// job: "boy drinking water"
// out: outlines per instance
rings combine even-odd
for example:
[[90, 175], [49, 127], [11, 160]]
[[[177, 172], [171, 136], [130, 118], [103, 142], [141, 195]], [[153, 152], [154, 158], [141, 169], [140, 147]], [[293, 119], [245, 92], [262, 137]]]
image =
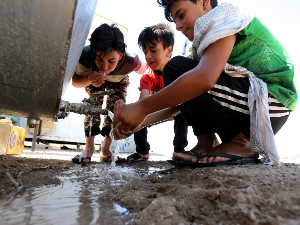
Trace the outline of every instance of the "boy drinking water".
[[[169, 60], [172, 54], [174, 43], [174, 35], [170, 27], [164, 24], [158, 24], [145, 28], [140, 34], [138, 40], [139, 47], [142, 49], [145, 55], [145, 59], [149, 67], [144, 73], [140, 81], [140, 95], [139, 100], [146, 98], [157, 92], [165, 87], [163, 82], [162, 71], [165, 65]], [[127, 162], [145, 161], [149, 159], [149, 154], [150, 146], [147, 140], [147, 127], [145, 127], [134, 134], [134, 138], [136, 146], [136, 152], [127, 157]], [[175, 134], [173, 142], [174, 148], [174, 152], [182, 152], [188, 143], [187, 138], [187, 132], [188, 124], [181, 114], [179, 114], [174, 117], [174, 132]]]
[[[112, 112], [114, 111], [114, 105], [117, 100], [121, 99], [126, 102], [127, 91], [127, 87], [129, 84], [129, 78], [128, 74], [134, 71], [139, 74], [143, 74], [146, 68], [146, 65], [142, 63], [137, 56], [132, 56], [127, 53], [123, 34], [116, 24], [111, 25], [103, 23], [92, 32], [90, 40], [90, 45], [85, 46], [82, 51], [81, 55], [72, 79], [72, 85], [77, 88], [82, 88], [84, 87], [89, 96], [97, 92], [113, 89], [115, 94], [107, 95], [106, 108]], [[81, 158], [80, 154], [76, 156], [71, 160], [76, 163], [90, 163], [95, 149], [94, 142], [96, 135], [101, 134], [104, 138], [103, 145], [101, 146], [100, 161], [103, 162], [111, 162], [112, 158], [112, 153], [110, 150], [112, 144], [112, 140], [110, 136], [111, 124], [111, 119], [106, 115], [104, 121], [101, 131], [100, 126], [101, 119], [100, 115], [86, 115], [84, 122], [84, 130], [86, 138], [86, 147]], [[102, 108], [104, 97], [102, 96], [96, 99], [92, 105]], [[122, 162], [126, 160], [116, 156], [118, 160], [115, 162]]]

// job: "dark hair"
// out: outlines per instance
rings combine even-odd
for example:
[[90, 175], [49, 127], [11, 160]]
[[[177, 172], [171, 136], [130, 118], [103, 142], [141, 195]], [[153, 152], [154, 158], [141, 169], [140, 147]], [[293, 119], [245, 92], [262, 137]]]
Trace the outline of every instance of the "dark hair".
[[[164, 8], [165, 18], [170, 22], [174, 22], [170, 12], [171, 7], [173, 6], [175, 2], [180, 1], [190, 1], [194, 3], [195, 4], [197, 4], [197, 0], [157, 0], [158, 5]], [[218, 5], [218, 0], [210, 0], [211, 7], [214, 8]]]
[[124, 36], [116, 24], [109, 25], [104, 23], [105, 24], [101, 24], [98, 28], [97, 27], [91, 35], [91, 38], [89, 39], [91, 48], [94, 55], [99, 51], [101, 51], [102, 56], [109, 52], [113, 51], [117, 51], [121, 53], [124, 53], [126, 48], [126, 44], [124, 42]]
[[149, 48], [149, 46], [151, 46], [155, 45], [159, 42], [162, 42], [163, 48], [165, 49], [170, 46], [174, 47], [174, 33], [171, 28], [171, 26], [163, 23], [158, 23], [160, 24], [153, 25], [149, 27], [144, 28], [140, 34], [138, 38], [138, 44], [140, 48], [145, 49]]

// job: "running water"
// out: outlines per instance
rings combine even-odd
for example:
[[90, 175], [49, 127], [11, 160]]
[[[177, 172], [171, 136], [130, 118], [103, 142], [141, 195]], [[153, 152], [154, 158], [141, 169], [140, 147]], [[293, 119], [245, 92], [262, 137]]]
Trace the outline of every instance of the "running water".
[[[93, 149], [89, 148], [87, 148], [82, 152], [81, 153], [79, 157], [79, 162], [81, 162], [82, 158], [88, 157], [86, 156], [88, 155], [92, 155], [90, 154]], [[92, 118], [93, 116], [91, 115], [89, 127], [89, 137], [91, 137], [92, 119], [94, 118]]]
[[[111, 128], [110, 135], [109, 135], [112, 140], [112, 143], [110, 151], [112, 152], [112, 161], [111, 163], [112, 167], [115, 167], [117, 159], [118, 159], [119, 150], [119, 146], [120, 140], [115, 140], [113, 134], [112, 135], [113, 130], [113, 126], [111, 124]], [[111, 119], [113, 123], [113, 120], [114, 114], [110, 111], [108, 109], [108, 115]], [[113, 153], [112, 147], [115, 142], [115, 148]]]
[[[117, 159], [118, 161], [118, 156], [120, 147], [119, 144], [120, 144], [120, 140], [115, 140], [113, 134], [112, 135], [113, 127], [110, 128], [112, 128], [109, 135], [112, 140], [112, 143], [110, 151], [111, 151], [112, 155], [112, 161], [111, 163], [112, 167], [115, 167], [116, 163]], [[88, 154], [89, 156], [92, 150], [93, 152], [93, 149], [86, 148], [80, 155], [79, 162], [81, 162], [82, 158], [85, 158]], [[89, 136], [91, 137], [92, 120], [92, 116], [91, 114], [89, 129]], [[114, 114], [110, 111], [108, 109], [108, 115], [111, 119], [113, 121]], [[115, 147], [114, 151], [113, 149], [113, 143]]]
[[108, 115], [113, 122], [113, 120], [114, 115], [109, 109], [108, 111]]
[[91, 137], [91, 133], [92, 123], [93, 116], [91, 115], [90, 119], [89, 132], [89, 137]]

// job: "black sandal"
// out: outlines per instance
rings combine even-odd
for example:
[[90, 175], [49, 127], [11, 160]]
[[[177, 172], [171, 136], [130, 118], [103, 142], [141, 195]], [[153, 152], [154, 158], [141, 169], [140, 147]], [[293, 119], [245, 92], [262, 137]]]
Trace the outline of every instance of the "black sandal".
[[[76, 155], [73, 159], [72, 157], [72, 161], [75, 163], [80, 164], [89, 164], [91, 161], [91, 157], [81, 157], [80, 155]], [[86, 159], [90, 160], [88, 162], [84, 162], [85, 158]]]
[[[127, 162], [130, 163], [141, 161], [148, 161], [148, 159], [146, 158], [142, 158], [138, 153], [134, 153], [130, 155], [127, 157]], [[129, 160], [129, 158], [131, 158], [134, 160]]]

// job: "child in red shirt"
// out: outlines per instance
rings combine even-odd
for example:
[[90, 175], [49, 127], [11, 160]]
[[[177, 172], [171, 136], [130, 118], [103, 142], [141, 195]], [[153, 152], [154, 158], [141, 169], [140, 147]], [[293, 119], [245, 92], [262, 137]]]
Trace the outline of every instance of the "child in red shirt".
[[[174, 35], [169, 25], [161, 24], [157, 24], [146, 28], [141, 32], [138, 39], [138, 43], [145, 55], [145, 59], [149, 67], [144, 73], [140, 81], [140, 85], [139, 90], [141, 91], [139, 100], [143, 99], [166, 87], [163, 82], [162, 72], [164, 67], [169, 60], [173, 51], [174, 41]], [[147, 126], [134, 134], [134, 138], [136, 146], [136, 152], [127, 157], [128, 162], [145, 161], [149, 160], [149, 154], [150, 146], [147, 140]], [[188, 124], [181, 114], [179, 114], [174, 117], [174, 132], [175, 134], [173, 142], [174, 148], [174, 152], [182, 152], [188, 143], [187, 138], [187, 132]]]

